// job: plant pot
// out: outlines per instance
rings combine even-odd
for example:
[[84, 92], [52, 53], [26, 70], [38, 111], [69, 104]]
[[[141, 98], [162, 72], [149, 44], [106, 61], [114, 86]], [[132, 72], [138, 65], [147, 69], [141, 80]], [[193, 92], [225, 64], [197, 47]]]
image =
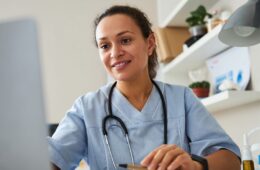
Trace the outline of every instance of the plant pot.
[[189, 31], [191, 35], [192, 36], [183, 43], [188, 47], [189, 47], [197, 41], [207, 33], [207, 29], [205, 25], [195, 25], [197, 26], [193, 26], [189, 28]]
[[201, 36], [206, 34], [207, 33], [207, 29], [205, 25], [195, 25], [197, 26], [193, 26], [189, 28], [189, 33], [190, 31], [191, 35], [195, 37], [196, 36]]
[[192, 90], [196, 96], [200, 98], [204, 98], [209, 96], [209, 88], [192, 88]]

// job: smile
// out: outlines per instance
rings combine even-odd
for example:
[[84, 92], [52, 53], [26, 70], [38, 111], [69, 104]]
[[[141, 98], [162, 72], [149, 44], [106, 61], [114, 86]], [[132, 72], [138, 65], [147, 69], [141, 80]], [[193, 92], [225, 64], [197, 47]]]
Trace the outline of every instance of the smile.
[[116, 63], [111, 66], [117, 68], [122, 68], [127, 65], [127, 64], [131, 62], [131, 60], [126, 61], [116, 62]]

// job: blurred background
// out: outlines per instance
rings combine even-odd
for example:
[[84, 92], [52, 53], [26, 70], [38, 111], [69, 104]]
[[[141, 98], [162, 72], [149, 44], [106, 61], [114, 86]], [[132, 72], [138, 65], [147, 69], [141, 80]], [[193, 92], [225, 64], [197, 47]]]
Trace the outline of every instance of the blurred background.
[[[194, 10], [198, 6], [193, 6], [184, 0], [72, 0], [0, 0], [0, 22], [24, 18], [31, 18], [35, 19], [38, 25], [38, 29], [39, 43], [42, 67], [43, 82], [47, 119], [49, 123], [58, 123], [62, 118], [73, 103], [76, 98], [90, 91], [96, 90], [101, 86], [107, 83], [108, 77], [100, 61], [97, 49], [94, 43], [94, 35], [93, 22], [97, 15], [107, 8], [114, 4], [126, 4], [137, 7], [144, 11], [149, 17], [155, 27], [165, 27], [169, 26], [168, 19], [175, 15], [174, 11], [183, 3], [187, 3], [190, 9]], [[246, 100], [256, 96], [252, 102], [243, 101], [243, 105], [238, 102], [234, 106], [223, 109], [221, 105], [227, 101], [217, 105], [218, 109], [211, 112], [223, 127], [240, 146], [242, 145], [242, 134], [255, 127], [260, 125], [260, 106], [259, 102], [260, 80], [259, 71], [260, 57], [259, 44], [249, 48], [250, 70], [250, 86], [249, 90], [258, 91], [251, 96], [247, 96]], [[219, 11], [225, 11], [232, 12], [247, 1], [245, 0], [232, 0], [228, 1], [220, 0], [214, 0], [214, 3], [207, 10], [212, 13]], [[162, 79], [164, 73], [171, 68], [166, 64], [175, 65], [170, 63], [161, 63], [159, 73], [158, 79], [171, 82], [170, 79]], [[202, 0], [198, 1], [192, 0], [192, 2], [206, 4], [209, 2]], [[240, 94], [239, 97], [233, 96], [232, 101], [236, 98], [244, 98]], [[189, 69], [186, 65], [180, 65], [180, 67]], [[215, 49], [214, 44], [207, 49]], [[162, 68], [166, 68], [166, 71], [161, 71]], [[183, 22], [186, 16], [182, 16]], [[205, 50], [202, 45], [201, 51]], [[182, 14], [181, 9], [178, 13]], [[211, 100], [206, 102], [213, 102]]]
[[98, 14], [113, 4], [129, 4], [140, 8], [145, 11], [154, 23], [156, 23], [156, 0], [130, 0], [126, 1], [114, 0], [42, 0], [0, 0], [0, 21], [12, 20], [27, 17], [35, 19], [38, 24], [38, 30], [43, 79], [45, 95], [45, 102], [47, 109], [47, 117], [49, 122], [54, 123], [59, 122], [76, 98], [90, 91], [96, 90], [107, 82], [107, 76], [100, 61], [97, 49], [94, 44], [94, 26], [93, 21]]

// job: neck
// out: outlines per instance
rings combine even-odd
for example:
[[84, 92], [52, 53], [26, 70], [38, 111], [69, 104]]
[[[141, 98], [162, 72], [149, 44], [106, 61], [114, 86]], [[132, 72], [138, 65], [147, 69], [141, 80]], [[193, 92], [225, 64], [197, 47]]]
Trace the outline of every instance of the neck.
[[120, 91], [128, 100], [131, 104], [139, 110], [143, 110], [142, 109], [151, 93], [153, 85], [152, 82], [149, 77], [147, 79], [143, 79], [138, 81], [136, 80], [131, 82], [127, 81], [129, 82], [118, 81], [117, 83], [117, 87]]

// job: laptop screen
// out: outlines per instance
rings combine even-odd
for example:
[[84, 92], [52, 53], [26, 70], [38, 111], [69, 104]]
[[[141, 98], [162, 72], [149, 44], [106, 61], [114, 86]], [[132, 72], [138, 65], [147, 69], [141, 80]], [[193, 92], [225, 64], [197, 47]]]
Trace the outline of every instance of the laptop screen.
[[36, 24], [33, 20], [27, 19], [23, 19], [15, 21], [0, 23], [0, 170], [14, 170], [18, 169], [27, 170], [46, 170], [50, 169], [48, 156], [47, 143], [47, 128], [44, 113], [44, 109], [40, 67], [40, 61], [38, 48]]

